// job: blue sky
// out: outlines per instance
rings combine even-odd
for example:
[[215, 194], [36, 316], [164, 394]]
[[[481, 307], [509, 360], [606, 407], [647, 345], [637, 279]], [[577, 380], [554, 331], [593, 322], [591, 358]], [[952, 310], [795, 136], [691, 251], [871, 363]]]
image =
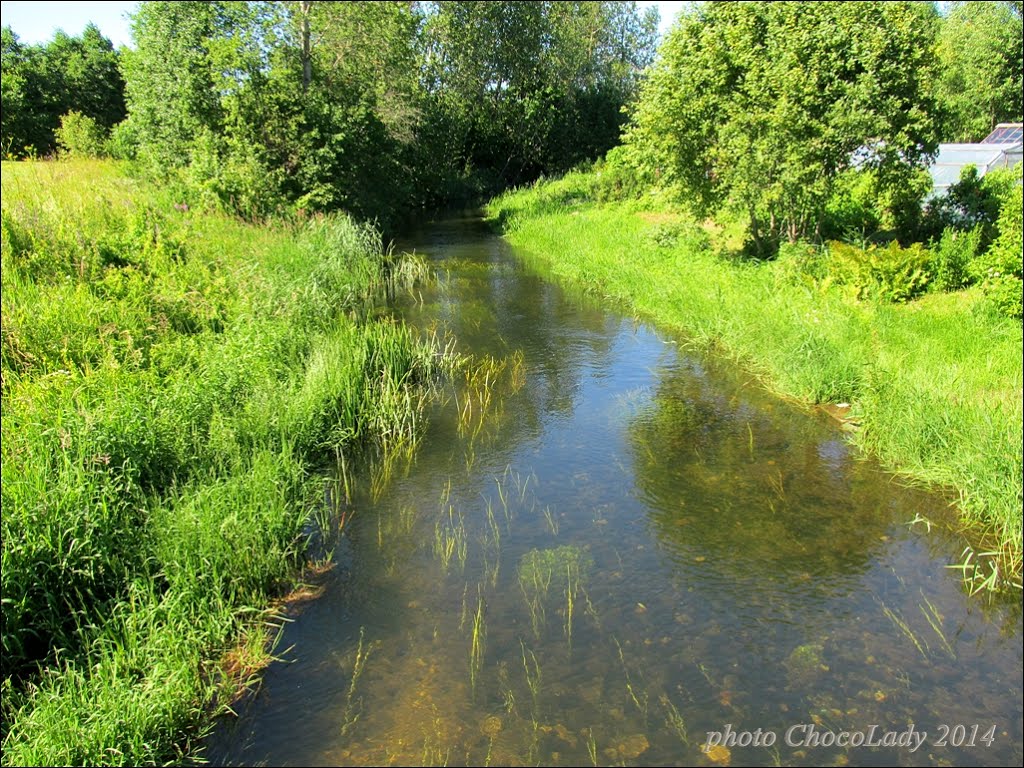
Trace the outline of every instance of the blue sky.
[[48, 42], [59, 28], [70, 35], [79, 35], [90, 21], [94, 22], [116, 47], [129, 44], [131, 39], [127, 13], [135, 9], [138, 3], [118, 1], [106, 2], [51, 2], [3, 1], [0, 5], [0, 16], [3, 26], [11, 26], [22, 42], [30, 44]]
[[[0, 3], [0, 17], [4, 26], [10, 25], [22, 42], [32, 44], [50, 41], [58, 28], [70, 35], [78, 35], [90, 21], [94, 22], [105, 36], [112, 40], [115, 47], [131, 44], [130, 29], [127, 14], [134, 10], [138, 3], [119, 0], [100, 2], [37, 2], [6, 0]], [[640, 2], [641, 6], [658, 5], [661, 14], [662, 32], [666, 30], [675, 16], [684, 6], [685, 2], [664, 0], [660, 2]]]

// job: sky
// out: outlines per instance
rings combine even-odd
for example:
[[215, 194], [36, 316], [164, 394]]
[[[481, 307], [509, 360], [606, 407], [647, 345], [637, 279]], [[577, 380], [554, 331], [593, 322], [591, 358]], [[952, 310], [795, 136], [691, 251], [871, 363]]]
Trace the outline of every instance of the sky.
[[[73, 36], [79, 35], [90, 21], [96, 24], [104, 36], [110, 39], [116, 47], [132, 44], [128, 15], [139, 3], [120, 0], [81, 2], [31, 2], [23, 0], [3, 0], [0, 4], [0, 18], [3, 26], [11, 26], [21, 42], [29, 44], [43, 43], [50, 41], [58, 28]], [[662, 0], [658, 2], [640, 1], [640, 6], [655, 5], [659, 7], [661, 18], [661, 33], [665, 32], [685, 3], [681, 1]]]
[[110, 39], [116, 47], [130, 44], [131, 38], [127, 13], [135, 9], [137, 2], [112, 1], [106, 2], [44, 2], [10, 1], [0, 2], [0, 18], [3, 26], [11, 26], [21, 42], [29, 44], [44, 43], [52, 39], [56, 30], [61, 29], [69, 35], [78, 36], [90, 21], [96, 24], [104, 36]]

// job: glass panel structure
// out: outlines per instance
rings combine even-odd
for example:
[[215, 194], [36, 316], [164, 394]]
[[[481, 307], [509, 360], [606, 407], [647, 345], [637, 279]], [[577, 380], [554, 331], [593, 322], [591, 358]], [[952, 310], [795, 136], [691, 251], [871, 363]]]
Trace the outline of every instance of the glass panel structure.
[[1001, 123], [981, 142], [984, 144], [1015, 144], [1024, 141], [1024, 124], [1018, 123]]

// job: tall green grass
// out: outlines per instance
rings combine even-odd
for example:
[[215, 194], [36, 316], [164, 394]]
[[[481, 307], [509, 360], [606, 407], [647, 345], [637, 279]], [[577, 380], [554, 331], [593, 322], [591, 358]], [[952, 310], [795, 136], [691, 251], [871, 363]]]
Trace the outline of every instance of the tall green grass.
[[301, 535], [310, 512], [322, 499], [313, 467], [332, 452], [371, 440], [398, 445], [415, 434], [425, 390], [438, 362], [437, 350], [394, 323], [369, 319], [373, 305], [422, 273], [422, 265], [383, 251], [378, 233], [342, 217], [257, 226], [185, 209], [156, 189], [134, 182], [105, 162], [2, 164], [2, 427], [3, 763], [8, 764], [140, 764], [183, 758], [222, 680], [216, 663], [246, 625], [288, 582], [301, 558]]
[[852, 403], [852, 415], [861, 423], [854, 439], [892, 468], [917, 481], [950, 487], [958, 491], [963, 518], [990, 537], [991, 549], [1000, 551], [1003, 576], [1019, 583], [1022, 552], [1022, 335], [1020, 322], [995, 316], [980, 309], [978, 289], [948, 294], [930, 294], [904, 305], [853, 300], [838, 287], [802, 284], [792, 279], [786, 264], [737, 261], [714, 254], [706, 231], [668, 209], [643, 212], [638, 205], [587, 203], [594, 180], [577, 172], [562, 179], [504, 195], [491, 202], [489, 215], [503, 225], [508, 239], [560, 280], [683, 333], [694, 346], [714, 350], [741, 361], [778, 393], [808, 403]]

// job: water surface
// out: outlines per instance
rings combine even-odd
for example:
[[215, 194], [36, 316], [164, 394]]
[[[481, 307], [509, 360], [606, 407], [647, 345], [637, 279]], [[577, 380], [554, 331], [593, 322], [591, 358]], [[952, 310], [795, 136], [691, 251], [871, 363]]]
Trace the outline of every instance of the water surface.
[[[411, 459], [366, 471], [359, 481], [321, 598], [304, 605], [282, 634], [283, 659], [267, 669], [260, 691], [212, 735], [206, 757], [215, 763], [287, 765], [529, 764], [1006, 765], [1022, 761], [1022, 626], [1020, 609], [968, 596], [953, 564], [965, 543], [949, 531], [947, 498], [911, 490], [849, 448], [835, 424], [769, 397], [735, 367], [681, 352], [675, 338], [606, 308], [595, 298], [571, 297], [521, 261], [475, 218], [434, 224], [404, 246], [429, 256], [439, 275], [438, 284], [394, 310], [410, 324], [452, 336], [461, 352], [511, 359], [488, 398], [478, 389], [455, 385], [431, 413], [425, 436]], [[761, 730], [758, 742], [702, 752], [708, 734], [727, 727], [737, 732]], [[859, 733], [879, 746], [842, 747], [827, 742], [839, 733]], [[884, 745], [886, 733], [922, 740], [920, 746]]]

